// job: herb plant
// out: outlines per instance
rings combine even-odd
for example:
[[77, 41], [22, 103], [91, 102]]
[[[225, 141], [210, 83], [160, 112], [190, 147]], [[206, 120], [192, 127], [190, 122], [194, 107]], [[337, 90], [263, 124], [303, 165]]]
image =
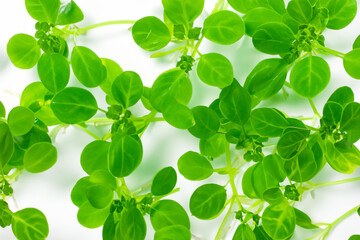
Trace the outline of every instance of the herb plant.
[[[315, 235], [308, 239], [325, 239], [337, 224], [352, 214], [360, 214], [360, 205], [354, 206], [332, 223], [314, 223], [306, 212], [297, 209], [305, 195], [320, 187], [358, 181], [358, 177], [323, 183], [310, 182], [328, 165], [341, 174], [352, 174], [360, 165], [360, 152], [355, 145], [360, 138], [360, 107], [350, 86], [339, 87], [327, 99], [320, 113], [312, 100], [329, 86], [332, 70], [324, 57], [330, 55], [341, 59], [345, 70], [352, 79], [360, 79], [360, 38], [354, 39], [353, 49], [346, 54], [327, 47], [323, 33], [326, 29], [341, 30], [351, 23], [357, 12], [357, 0], [292, 0], [285, 2], [281, 0], [219, 0], [203, 22], [198, 21], [204, 10], [204, 0], [161, 0], [165, 17], [146, 16], [138, 20], [119, 20], [101, 23], [80, 28], [76, 25], [83, 20], [84, 14], [75, 1], [45, 0], [25, 0], [27, 12], [34, 20], [34, 32], [16, 34], [7, 42], [7, 53], [12, 64], [21, 69], [37, 68], [38, 80], [28, 85], [21, 94], [20, 105], [7, 112], [0, 101], [0, 195], [0, 227], [10, 227], [18, 240], [46, 240], [50, 230], [45, 214], [36, 208], [10, 209], [8, 204], [14, 193], [12, 185], [23, 172], [38, 173], [48, 170], [57, 162], [57, 149], [52, 143], [60, 130], [71, 125], [84, 131], [94, 138], [83, 150], [78, 158], [86, 176], [76, 181], [69, 197], [78, 210], [77, 221], [86, 228], [102, 228], [103, 240], [179, 239], [184, 240], [196, 239], [197, 232], [192, 232], [189, 214], [200, 220], [209, 220], [222, 217], [217, 233], [212, 239], [256, 240], [273, 239], [278, 240], [291, 239], [295, 232], [304, 229], [314, 229]], [[151, 86], [145, 86], [139, 74], [107, 58], [101, 58], [89, 47], [77, 45], [76, 38], [95, 28], [113, 24], [128, 24], [134, 42], [151, 57], [165, 59], [168, 55], [176, 59], [172, 68], [160, 73]], [[148, 155], [143, 149], [142, 136], [154, 122], [165, 122], [175, 128], [188, 132], [199, 141], [199, 151], [188, 150], [178, 157], [177, 167], [170, 163], [148, 179], [149, 183], [137, 189], [128, 188], [128, 179]], [[201, 43], [206, 39], [216, 45], [236, 45], [243, 38], [251, 39], [254, 48], [267, 57], [255, 66], [245, 79], [237, 78], [233, 65], [227, 57], [217, 52], [200, 52]], [[296, 94], [308, 100], [314, 115], [309, 117], [288, 115], [271, 102], [282, 90], [285, 102], [288, 94]], [[192, 85], [199, 79], [205, 85], [218, 89], [220, 93], [207, 105], [197, 104], [189, 105], [192, 96], [197, 94]], [[172, 199], [172, 195], [187, 186], [177, 186], [178, 178], [202, 182], [188, 198], [186, 205]], [[108, 106], [102, 107], [92, 92], [99, 87]], [[203, 181], [216, 174], [225, 177], [228, 182]], [[78, 82], [68, 85], [72, 73]], [[139, 106], [148, 112], [143, 115], [137, 114]], [[99, 129], [105, 127], [106, 133], [99, 136]], [[359, 239], [355, 232], [349, 239]], [[149, 233], [150, 226], [155, 231], [154, 235]], [[236, 225], [232, 232], [230, 224]]]

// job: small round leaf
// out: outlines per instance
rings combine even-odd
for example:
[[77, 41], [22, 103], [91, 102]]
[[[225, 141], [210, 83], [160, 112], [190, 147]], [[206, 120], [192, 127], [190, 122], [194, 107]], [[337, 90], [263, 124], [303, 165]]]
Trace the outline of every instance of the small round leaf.
[[177, 175], [175, 170], [171, 167], [167, 167], [162, 169], [154, 176], [152, 183], [151, 190], [151, 191], [153, 195], [158, 196], [164, 195], [170, 193], [174, 188], [176, 184], [177, 180]]
[[24, 166], [27, 171], [33, 173], [37, 173], [45, 171], [52, 167], [56, 162], [57, 160], [57, 151], [55, 147], [51, 144], [46, 142], [41, 142], [33, 145], [25, 152], [24, 159]]
[[35, 66], [39, 59], [41, 54], [40, 48], [35, 38], [29, 35], [25, 34], [15, 34], [9, 41], [7, 45], [7, 53], [12, 63], [17, 67], [23, 69], [29, 69]]
[[137, 73], [130, 71], [126, 71], [122, 73], [114, 80], [114, 81], [112, 85], [112, 94], [116, 101], [117, 101], [121, 104], [126, 108], [130, 107], [136, 104], [140, 99], [142, 95], [143, 89], [143, 85], [142, 81], [140, 77]]
[[186, 179], [194, 181], [197, 181], [205, 179], [209, 177], [213, 174], [213, 168], [211, 164], [208, 159], [196, 152], [188, 151], [179, 158], [178, 163], [177, 163], [180, 174], [182, 174]]
[[83, 169], [86, 173], [90, 175], [93, 172], [100, 169], [104, 170], [108, 170], [107, 161], [107, 157], [109, 149], [110, 143], [106, 141], [101, 140], [97, 140], [88, 144], [83, 150], [81, 154], [80, 162]]
[[356, 79], [360, 79], [360, 48], [357, 48], [349, 52], [344, 56], [343, 60], [343, 64], [346, 71], [351, 77]]
[[29, 109], [25, 107], [19, 106], [14, 108], [9, 112], [8, 117], [8, 124], [10, 129], [13, 136], [19, 136], [24, 135], [30, 131], [34, 125], [35, 119], [34, 113]]

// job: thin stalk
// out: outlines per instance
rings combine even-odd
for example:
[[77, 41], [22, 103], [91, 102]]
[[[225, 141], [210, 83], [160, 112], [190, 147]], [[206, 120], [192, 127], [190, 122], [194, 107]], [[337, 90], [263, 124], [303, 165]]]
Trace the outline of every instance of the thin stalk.
[[[231, 171], [227, 174], [229, 175], [229, 180], [233, 194], [233, 195], [236, 200], [237, 204], [238, 204], [240, 209], [243, 209], [242, 205], [238, 197], [238, 191], [237, 191], [234, 179], [234, 173], [235, 172]], [[230, 145], [228, 142], [225, 149], [226, 160], [227, 162], [227, 167], [228, 169], [232, 169], [231, 156], [230, 149]]]
[[151, 187], [152, 183], [151, 181], [150, 183], [148, 183], [142, 186], [138, 189], [133, 192], [134, 195], [136, 195], [143, 191], [145, 189]]
[[317, 110], [315, 105], [312, 99], [310, 97], [308, 100], [315, 115], [319, 117], [320, 119], [321, 117], [321, 116]]
[[165, 52], [159, 52], [155, 53], [150, 56], [152, 58], [156, 58], [165, 56], [169, 54], [183, 49], [189, 46], [187, 45], [184, 45], [180, 46]]
[[74, 125], [72, 125], [82, 130], [87, 133], [95, 139], [97, 140], [101, 140], [102, 139], [95, 134], [91, 132], [91, 131], [84, 127], [80, 125], [76, 124]]
[[191, 56], [194, 58], [195, 58], [197, 51], [198, 53], [198, 48], [199, 48], [203, 39], [204, 39], [204, 35], [201, 36], [201, 37], [197, 42], [194, 48]]
[[319, 129], [308, 125], [305, 125], [307, 128], [313, 131], [319, 131]]
[[316, 44], [315, 47], [319, 50], [332, 55], [337, 57], [344, 58], [345, 54], [341, 52], [328, 48], [319, 44]]
[[85, 123], [94, 123], [94, 125], [106, 125], [114, 123], [114, 120], [106, 118], [95, 118], [85, 121]]
[[235, 202], [235, 200], [232, 196], [231, 200], [232, 199], [230, 204], [229, 209], [224, 218], [220, 226], [216, 235], [215, 240], [220, 240], [221, 235], [222, 231], [225, 226], [227, 220], [230, 215], [231, 211], [232, 213], [232, 208]]
[[310, 189], [319, 188], [317, 187], [331, 186], [335, 185], [348, 183], [353, 182], [360, 181], [360, 177], [354, 177], [356, 178], [351, 178], [335, 181], [320, 183], [311, 183], [309, 184], [313, 187]]
[[80, 28], [78, 29], [78, 33], [80, 34], [84, 34], [88, 31], [92, 29], [100, 27], [109, 25], [124, 24], [133, 24], [137, 21], [135, 20], [115, 20], [113, 21], [108, 21], [91, 25], [86, 27]]

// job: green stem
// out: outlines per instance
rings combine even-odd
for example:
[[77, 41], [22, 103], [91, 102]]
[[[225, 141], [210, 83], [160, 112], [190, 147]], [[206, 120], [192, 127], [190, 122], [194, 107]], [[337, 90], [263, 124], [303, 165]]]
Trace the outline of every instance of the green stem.
[[326, 53], [333, 55], [337, 57], [344, 58], [345, 54], [341, 52], [328, 48], [319, 44], [315, 44], [315, 47], [319, 50]]
[[360, 181], [360, 177], [354, 177], [356, 178], [351, 178], [342, 180], [334, 181], [322, 183], [310, 183], [311, 187], [312, 185], [311, 189], [318, 188], [318, 187], [331, 186], [341, 184], [349, 183], [351, 182]]
[[232, 212], [232, 208], [235, 202], [235, 201], [234, 197], [230, 198], [232, 199], [230, 204], [229, 209], [224, 218], [220, 226], [216, 235], [215, 240], [220, 240], [221, 235], [222, 231], [225, 226], [226, 222], [229, 217], [231, 212]]
[[315, 115], [319, 117], [320, 119], [321, 117], [321, 116], [317, 110], [315, 105], [312, 99], [310, 98], [308, 98], [308, 100]]
[[72, 125], [82, 130], [87, 133], [95, 139], [97, 140], [101, 140], [102, 139], [95, 134], [91, 132], [91, 131], [84, 127], [80, 125], [76, 124], [74, 125]]
[[189, 46], [187, 45], [184, 45], [180, 46], [165, 52], [159, 52], [155, 53], [150, 56], [151, 58], [155, 58], [162, 57], [174, 52], [178, 51], [187, 47]]
[[204, 39], [204, 35], [201, 36], [201, 37], [197, 42], [194, 48], [191, 56], [194, 58], [195, 58], [197, 51], [198, 53], [198, 48], [199, 48], [203, 39]]
[[142, 186], [138, 189], [133, 192], [133, 195], [136, 195], [143, 191], [145, 189], [151, 187], [152, 183], [151, 181], [150, 183], [148, 183]]
[[292, 89], [292, 87], [290, 83], [286, 81], [284, 83], [285, 86], [291, 89]]
[[122, 24], [133, 24], [137, 21], [135, 20], [115, 20], [113, 21], [108, 21], [91, 25], [86, 27], [80, 28], [79, 27], [78, 32], [79, 34], [83, 34], [85, 33], [89, 30], [100, 27], [109, 25]]
[[120, 184], [120, 188], [122, 193], [123, 192], [127, 195], [131, 197], [132, 197], [131, 191], [129, 189], [126, 183], [124, 178], [119, 178]]
[[179, 191], [180, 191], [180, 188], [176, 188], [174, 189], [170, 192], [167, 194], [159, 196], [156, 196], [154, 202], [151, 204], [153, 204], [158, 201], [165, 197], [166, 197]]
[[114, 123], [114, 120], [106, 118], [95, 118], [85, 121], [85, 123], [94, 123], [95, 126], [106, 125], [108, 125]]
[[319, 131], [319, 129], [308, 125], [305, 125], [307, 128], [313, 131]]
[[[234, 178], [237, 172], [231, 171], [228, 173], [229, 177], [229, 181], [232, 189], [233, 195], [236, 200], [237, 203], [239, 207], [239, 209], [243, 209], [243, 208], [240, 201], [238, 197], [238, 191], [237, 191], [235, 183]], [[228, 142], [226, 145], [225, 152], [227, 164], [227, 168], [230, 169], [232, 169], [231, 156], [230, 149], [230, 145]]]

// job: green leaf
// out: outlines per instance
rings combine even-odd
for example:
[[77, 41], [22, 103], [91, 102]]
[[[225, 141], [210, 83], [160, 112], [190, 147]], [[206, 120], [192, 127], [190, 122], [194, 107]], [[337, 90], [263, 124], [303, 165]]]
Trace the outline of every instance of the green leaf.
[[73, 124], [88, 120], [89, 119], [94, 116], [98, 109], [96, 100], [94, 96], [87, 90], [81, 88], [73, 87], [68, 87], [57, 93], [52, 100], [51, 107], [56, 117], [64, 123]]
[[120, 217], [119, 223], [117, 224], [116, 231], [116, 239], [123, 239], [140, 240], [144, 240], [146, 235], [146, 224], [143, 216], [139, 210], [134, 206], [129, 206], [129, 207], [122, 210]]
[[121, 104], [122, 104], [124, 108], [127, 108], [132, 106], [136, 104], [140, 99], [142, 95], [143, 89], [143, 85], [142, 81], [140, 77], [137, 73], [130, 71], [126, 71], [122, 73], [114, 80], [114, 81], [112, 85], [112, 95], [115, 99], [117, 101]]
[[45, 216], [42, 212], [37, 209], [33, 208], [26, 208], [21, 210], [14, 213], [12, 219], [12, 230], [16, 238], [20, 240], [43, 240], [47, 238], [49, 231], [48, 223]]
[[216, 134], [220, 126], [220, 122], [218, 117], [215, 111], [214, 111], [208, 107], [202, 106], [196, 106], [191, 110], [194, 117], [195, 123], [195, 125], [189, 128], [188, 131], [194, 136], [201, 139], [204, 138], [208, 138]]
[[58, 24], [56, 25], [62, 25], [73, 24], [81, 21], [84, 19], [84, 15], [83, 13], [76, 3], [72, 0], [69, 2], [63, 3], [60, 7], [56, 23]]
[[235, 240], [256, 240], [256, 237], [249, 225], [245, 224], [240, 224], [237, 228], [234, 235], [232, 239]]
[[3, 201], [5, 200], [0, 200], [0, 226], [3, 228], [7, 227], [5, 226], [10, 226], [12, 222], [12, 212], [9, 208], [7, 202]]
[[24, 166], [27, 171], [33, 173], [37, 173], [45, 171], [52, 167], [56, 162], [57, 160], [57, 151], [55, 147], [50, 143], [45, 142], [41, 142], [33, 145], [25, 152], [24, 159]]
[[197, 17], [199, 17], [203, 10], [204, 6], [204, 0], [162, 0], [162, 4], [164, 9], [165, 14], [170, 20], [173, 24], [182, 24], [187, 28], [191, 22], [192, 23]]
[[263, 226], [259, 226], [255, 225], [255, 227], [253, 231], [256, 236], [256, 239], [259, 240], [274, 240], [264, 231]]
[[151, 189], [151, 193], [156, 196], [159, 196], [167, 194], [171, 192], [174, 188], [176, 184], [177, 180], [177, 175], [175, 169], [171, 167], [166, 167], [157, 172], [152, 181]]
[[213, 174], [213, 168], [211, 164], [208, 159], [196, 152], [190, 151], [188, 151], [180, 157], [177, 164], [179, 172], [187, 179], [189, 180], [196, 181], [207, 179], [209, 177]]
[[163, 116], [166, 121], [167, 122], [174, 127], [181, 129], [187, 129], [195, 125], [195, 120], [192, 112], [188, 107], [173, 100], [172, 99], [172, 103], [167, 103], [170, 105], [168, 105], [163, 113]]
[[301, 24], [308, 24], [312, 20], [313, 14], [313, 10], [312, 6], [308, 0], [292, 0], [288, 3], [287, 10], [288, 14], [298, 22]]
[[342, 87], [340, 87], [334, 91], [330, 97], [329, 96], [328, 102], [331, 101], [338, 103], [344, 107], [349, 103], [352, 102], [354, 102], [354, 94], [351, 88], [346, 86]]
[[233, 12], [226, 10], [221, 10], [210, 15], [205, 19], [203, 29], [203, 33], [206, 38], [211, 41], [219, 44], [228, 45], [233, 44], [241, 39], [245, 32], [245, 25], [243, 21], [240, 16]]
[[360, 240], [360, 235], [353, 235], [347, 240]]
[[197, 67], [197, 73], [201, 81], [208, 85], [217, 87], [222, 88], [229, 86], [233, 80], [233, 68], [231, 62], [224, 56], [220, 54], [216, 53], [209, 53], [207, 54], [201, 55]]
[[280, 182], [283, 182], [285, 179], [287, 175], [284, 168], [284, 160], [276, 154], [272, 154], [264, 157], [262, 163], [263, 163], [263, 167], [268, 174], [269, 174], [275, 179]]
[[211, 137], [207, 139], [200, 139], [199, 147], [200, 149], [200, 153], [204, 155], [215, 159], [219, 157], [225, 153], [225, 147], [227, 146], [227, 142], [224, 134], [216, 134]]
[[7, 53], [12, 63], [17, 67], [23, 69], [29, 69], [35, 66], [39, 59], [41, 54], [40, 48], [35, 38], [29, 35], [25, 34], [15, 34], [9, 41], [7, 45]]
[[276, 11], [281, 15], [285, 13], [285, 5], [284, 0], [241, 0], [243, 1], [235, 0], [228, 0], [228, 2], [231, 6], [233, 8], [238, 11], [242, 13], [246, 13], [251, 10], [260, 7], [264, 7], [275, 10]]
[[6, 117], [6, 110], [2, 102], [0, 100], [0, 119], [1, 117], [4, 118]]
[[77, 214], [77, 219], [80, 224], [85, 227], [93, 229], [93, 228], [97, 228], [103, 225], [104, 225], [105, 222], [109, 214], [109, 208], [98, 209], [92, 206], [90, 202], [86, 201], [80, 207]]
[[348, 150], [340, 148], [334, 145], [333, 143], [326, 139], [323, 144], [324, 151], [325, 153], [326, 159], [330, 166], [335, 170], [341, 173], [349, 174], [353, 173], [358, 166], [360, 164], [356, 164], [352, 161], [360, 162], [360, 155], [358, 150], [353, 146], [349, 149]]
[[97, 140], [88, 144], [83, 150], [81, 154], [80, 162], [83, 169], [86, 173], [90, 175], [93, 172], [100, 169], [108, 171], [107, 161], [107, 157], [110, 145], [110, 143], [106, 141], [101, 140]]
[[318, 2], [322, 5], [320, 6], [327, 8], [329, 11], [329, 20], [327, 26], [327, 28], [338, 30], [343, 28], [350, 24], [355, 17], [357, 12], [357, 1], [355, 0], [344, 0], [340, 1], [336, 0], [321, 0]]
[[165, 199], [167, 200], [161, 200], [152, 205], [151, 209], [150, 216], [151, 223], [155, 231], [158, 231], [164, 228], [175, 225], [179, 225], [183, 226], [188, 229], [190, 229], [190, 221], [188, 216], [185, 210], [180, 204], [175, 201]]
[[102, 63], [101, 59], [90, 49], [86, 47], [80, 46], [74, 46], [71, 56], [71, 64], [74, 74], [79, 81], [85, 86], [89, 88], [93, 88], [98, 86], [105, 80], [107, 75], [105, 66]]
[[13, 153], [14, 149], [14, 143], [13, 138], [10, 131], [9, 127], [5, 122], [1, 121], [0, 122], [0, 147], [1, 145], [0, 152], [0, 167], [2, 167], [6, 165], [6, 164], [10, 159]]
[[135, 43], [143, 49], [149, 51], [155, 51], [163, 48], [171, 41], [171, 36], [168, 27], [161, 20], [156, 17], [152, 16], [148, 16], [140, 19], [133, 25], [132, 30], [132, 35]]
[[232, 84], [221, 91], [220, 96], [220, 109], [224, 117], [235, 123], [243, 125], [246, 123], [250, 116], [251, 106], [251, 99], [249, 94], [235, 79]]
[[324, 105], [323, 112], [323, 120], [327, 126], [336, 126], [340, 121], [342, 116], [343, 108], [340, 104], [339, 104], [335, 102], [329, 101]]
[[71, 194], [71, 199], [74, 205], [75, 205], [78, 207], [79, 207], [84, 204], [87, 200], [86, 192], [87, 188], [91, 186], [92, 184], [90, 181], [90, 177], [86, 176], [88, 177], [84, 177], [78, 180], [72, 189]]
[[274, 204], [280, 201], [281, 202], [284, 198], [284, 196], [282, 192], [279, 188], [280, 187], [273, 187], [264, 191], [263, 196], [264, 200], [270, 204]]
[[39, 105], [40, 107], [44, 105], [45, 97], [49, 92], [41, 82], [33, 82], [26, 86], [21, 95], [20, 102], [20, 106], [28, 107], [33, 104]]
[[69, 81], [70, 77], [70, 67], [68, 62], [66, 58], [62, 55], [57, 53], [53, 54], [43, 53], [38, 63], [37, 68], [38, 73], [41, 81], [48, 90], [55, 93], [65, 88]]
[[258, 27], [257, 30], [254, 34], [252, 40], [255, 48], [263, 53], [275, 55], [280, 54], [287, 53], [292, 47], [292, 43], [295, 39], [294, 35], [291, 29], [286, 25], [282, 23], [270, 22], [271, 23], [266, 23]]
[[111, 188], [105, 185], [99, 184], [95, 184], [97, 185], [89, 186], [86, 191], [87, 198], [89, 202], [94, 208], [101, 209], [105, 208], [110, 205], [113, 199], [114, 194]]
[[274, 239], [286, 239], [290, 237], [294, 233], [296, 222], [296, 216], [294, 210], [294, 208], [290, 206], [285, 198], [282, 202], [274, 204], [269, 205], [264, 211], [262, 217], [263, 228], [270, 237]]
[[309, 135], [309, 130], [298, 128], [288, 128], [289, 131], [285, 131], [283, 135], [280, 138], [277, 144], [277, 150], [280, 156], [285, 159], [290, 159], [294, 157], [302, 151], [300, 151], [306, 139]]
[[112, 95], [112, 85], [115, 80], [123, 71], [119, 65], [114, 61], [110, 59], [105, 58], [101, 58], [102, 64], [105, 66], [107, 74], [105, 80], [100, 84], [100, 88], [108, 95]]
[[60, 6], [60, 0], [25, 0], [25, 3], [26, 9], [30, 16], [34, 19], [40, 22], [55, 23], [57, 18]]
[[343, 64], [346, 71], [351, 77], [356, 79], [360, 79], [360, 48], [357, 48], [352, 50], [346, 54], [345, 55], [343, 59]]
[[360, 34], [355, 40], [353, 44], [353, 49], [360, 48]]
[[103, 240], [114, 240], [115, 238], [115, 234], [116, 224], [114, 220], [114, 215], [115, 214], [111, 213], [106, 220], [103, 226], [102, 235]]
[[340, 129], [341, 131], [345, 131], [347, 134], [348, 139], [353, 143], [357, 142], [360, 138], [360, 104], [356, 102], [352, 102], [352, 103], [347, 104], [343, 112], [340, 124]]
[[140, 138], [136, 135], [131, 135], [133, 136], [127, 135], [117, 134], [112, 137], [112, 141], [110, 145], [108, 156], [108, 167], [112, 175], [119, 177], [125, 177], [131, 174], [140, 164], [142, 160], [143, 153], [143, 149], [142, 144]]
[[51, 140], [48, 134], [35, 125], [28, 133], [22, 136], [20, 136], [14, 137], [15, 142], [23, 149], [27, 149], [34, 144], [41, 142], [46, 142], [51, 143]]
[[150, 96], [150, 100], [153, 107], [160, 112], [164, 112], [169, 105], [175, 102], [179, 103], [183, 105], [187, 105], [191, 99], [192, 93], [192, 86], [190, 80], [184, 71], [179, 68], [175, 68], [164, 72], [156, 79], [151, 88]]
[[281, 136], [284, 129], [288, 126], [288, 122], [287, 121], [282, 114], [279, 113], [276, 109], [268, 108], [257, 108], [251, 112], [251, 115], [250, 120], [253, 127], [256, 132], [262, 136], [269, 137], [277, 137]]
[[250, 36], [253, 36], [256, 31], [257, 31], [258, 27], [266, 23], [273, 22], [282, 22], [282, 16], [275, 11], [271, 9], [263, 7], [258, 7], [250, 10], [243, 18], [245, 25], [246, 34]]
[[8, 117], [8, 125], [13, 136], [17, 136], [24, 135], [30, 131], [34, 125], [35, 117], [33, 112], [29, 109], [25, 107], [19, 106], [14, 108], [9, 112]]
[[305, 213], [296, 208], [294, 208], [294, 211], [296, 215], [296, 225], [297, 225], [305, 229], [313, 229], [320, 228], [317, 226], [312, 224], [311, 218]]
[[304, 97], [308, 98], [312, 98], [316, 96], [325, 89], [328, 84], [330, 80], [330, 68], [328, 64], [325, 60], [320, 57], [314, 56], [310, 56], [303, 59], [299, 62], [297, 62], [291, 72], [290, 77], [290, 83], [294, 91], [298, 94]]
[[103, 170], [99, 169], [91, 173], [89, 180], [91, 183], [96, 184], [101, 184], [109, 186], [112, 190], [116, 190], [117, 189], [117, 185], [116, 178], [112, 175], [110, 174], [108, 170]]
[[288, 66], [286, 62], [282, 59], [275, 58], [266, 59], [259, 62], [251, 72], [246, 79], [244, 86], [248, 91], [251, 95], [254, 95], [262, 100], [266, 99], [276, 94], [282, 88], [286, 78], [288, 70]]
[[223, 186], [215, 184], [206, 184], [197, 188], [192, 195], [190, 199], [190, 212], [196, 217], [203, 220], [215, 218], [216, 216], [220, 214], [224, 207], [226, 199], [226, 191]]
[[154, 239], [155, 240], [167, 240], [171, 239], [172, 240], [191, 240], [191, 233], [189, 229], [181, 225], [172, 225], [167, 227], [166, 227], [159, 230], [155, 232]]

